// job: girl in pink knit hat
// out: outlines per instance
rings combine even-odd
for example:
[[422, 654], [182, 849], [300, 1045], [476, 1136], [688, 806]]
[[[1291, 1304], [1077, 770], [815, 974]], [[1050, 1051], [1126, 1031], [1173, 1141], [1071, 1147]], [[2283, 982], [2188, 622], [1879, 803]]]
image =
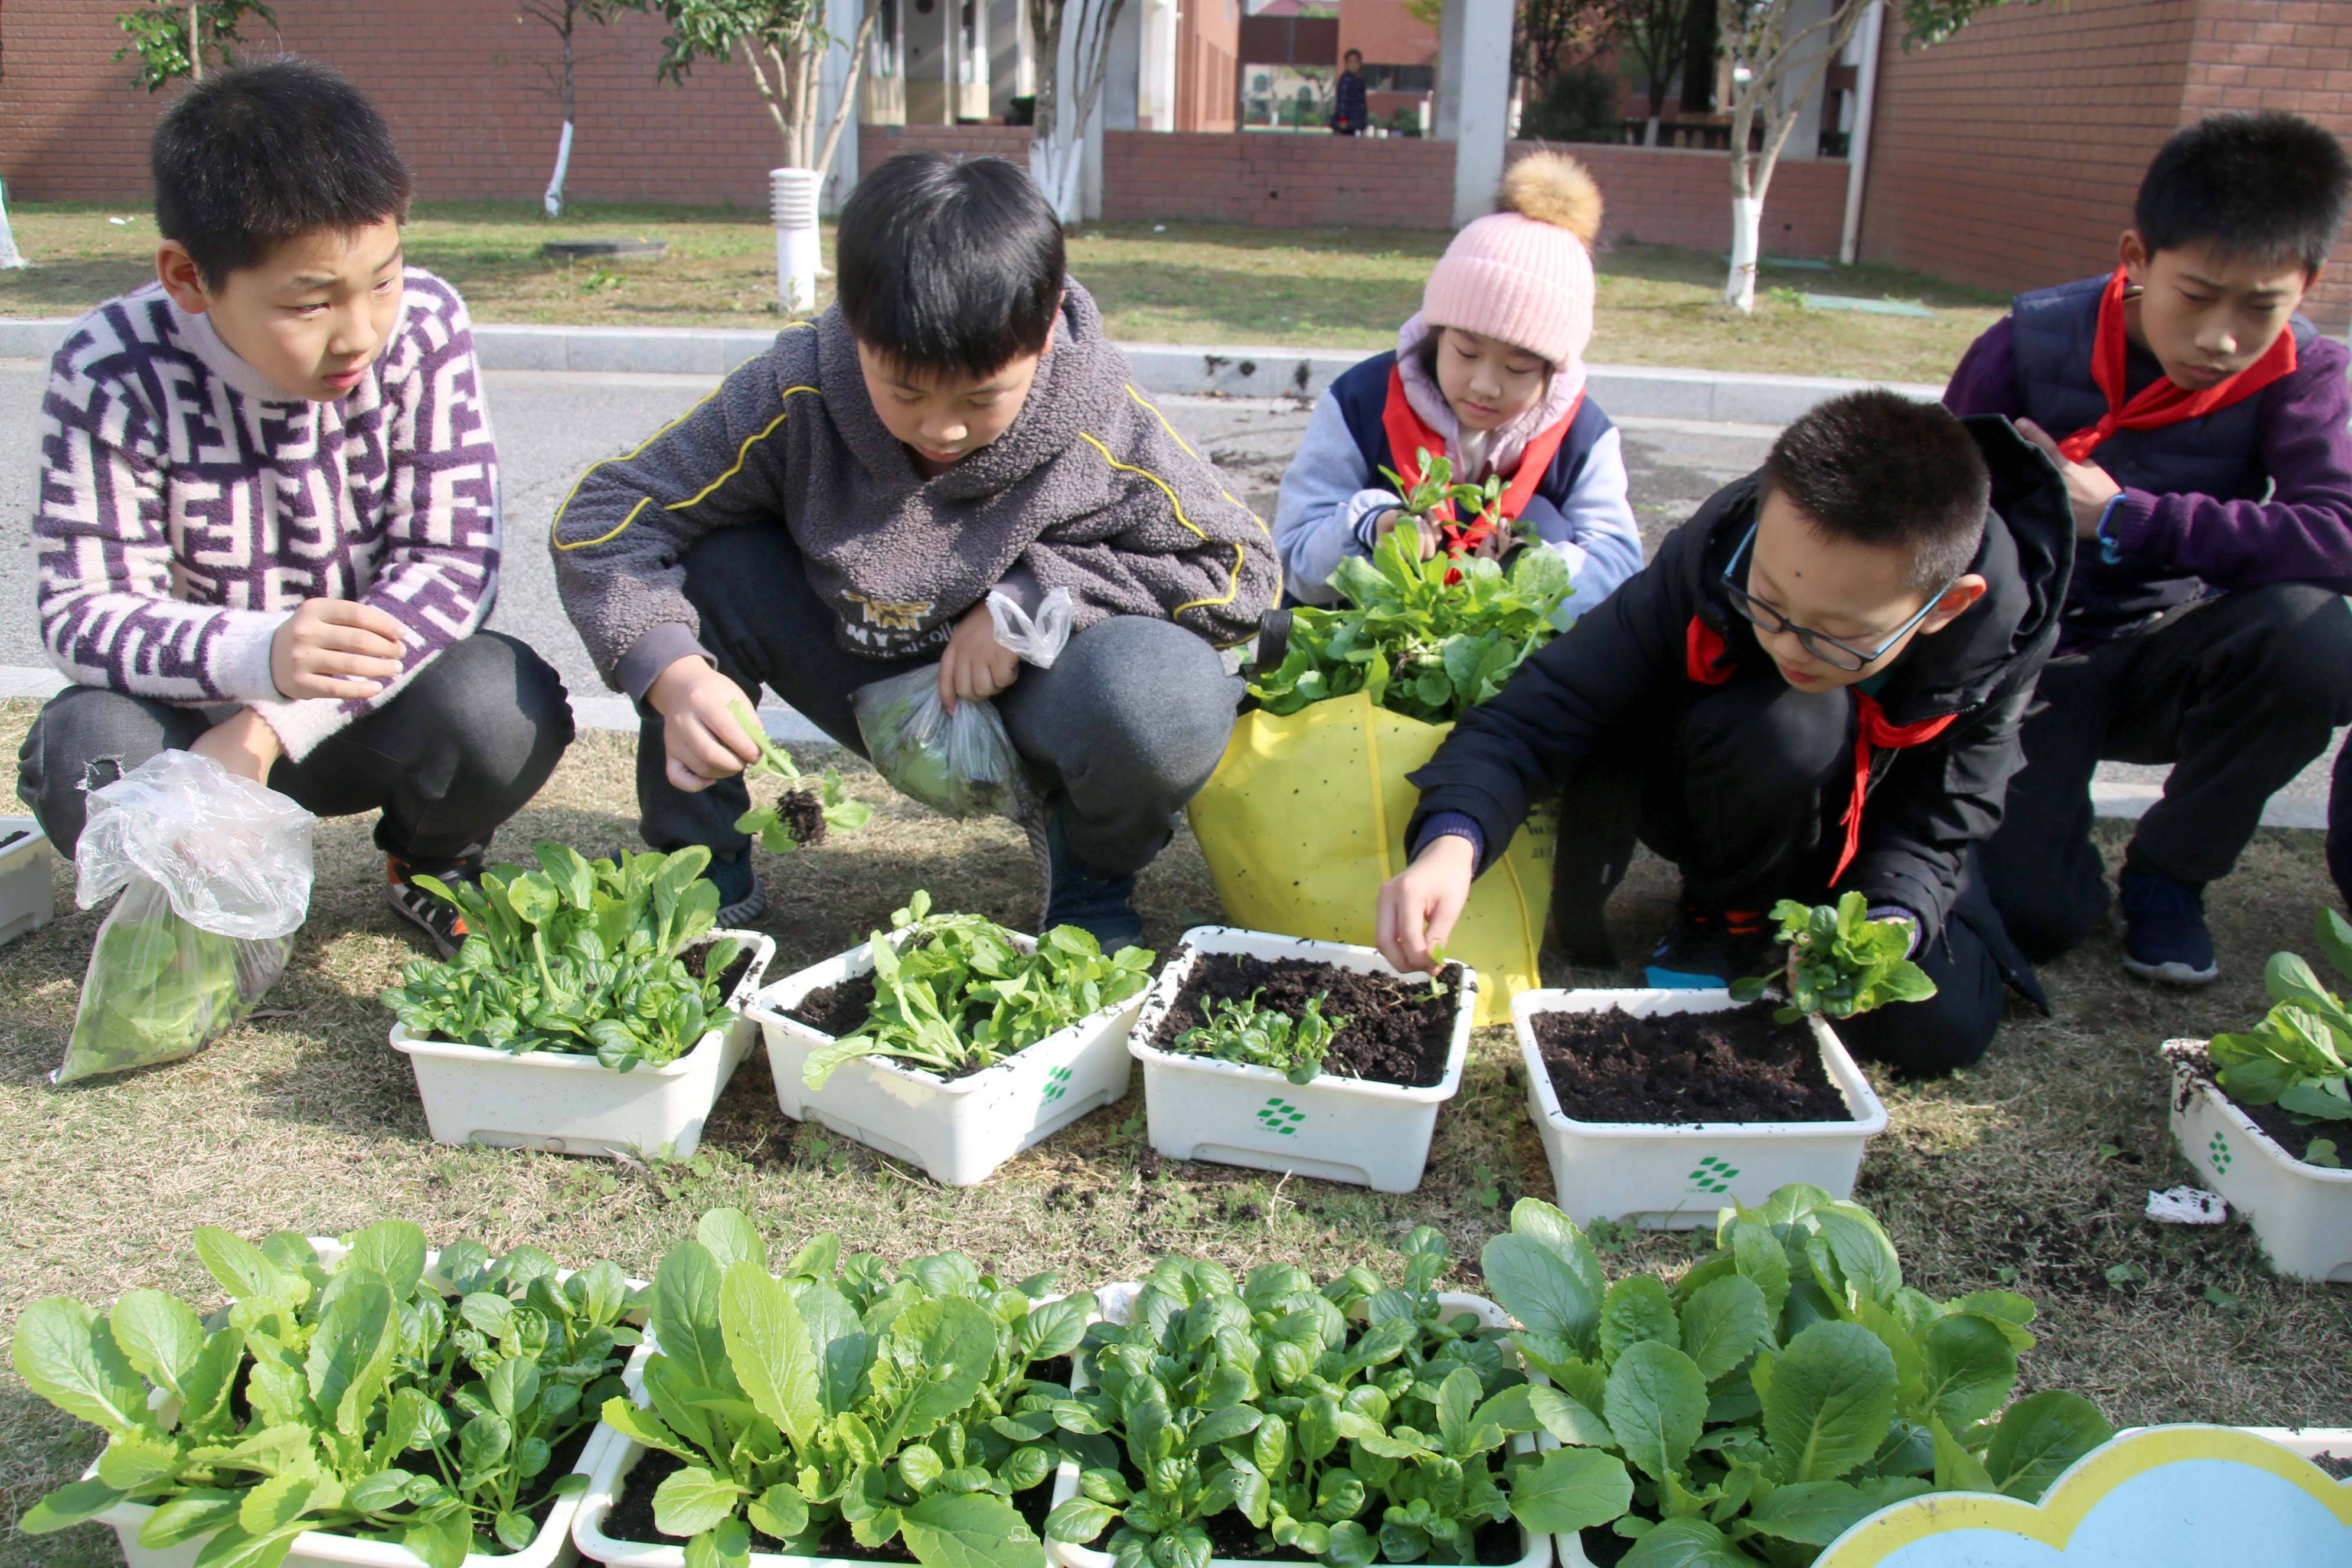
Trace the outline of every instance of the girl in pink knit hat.
[[1504, 553], [1526, 542], [1565, 558], [1575, 591], [1562, 618], [1589, 610], [1642, 566], [1642, 542], [1630, 507], [1620, 433], [1585, 391], [1584, 353], [1591, 335], [1595, 286], [1591, 247], [1601, 225], [1601, 197], [1589, 174], [1572, 158], [1547, 152], [1523, 159], [1505, 175], [1498, 211], [1463, 228], [1432, 273], [1422, 310], [1401, 329], [1397, 351], [1371, 357], [1339, 377], [1320, 400], [1281, 487], [1275, 529], [1289, 594], [1307, 605], [1335, 602], [1329, 578], [1347, 553], [1365, 554], [1403, 518], [1402, 500], [1381, 473], [1384, 468], [1417, 483], [1421, 451], [1446, 456], [1459, 482], [1505, 482], [1495, 528], [1460, 518], [1423, 537], [1424, 559], [1440, 548]]

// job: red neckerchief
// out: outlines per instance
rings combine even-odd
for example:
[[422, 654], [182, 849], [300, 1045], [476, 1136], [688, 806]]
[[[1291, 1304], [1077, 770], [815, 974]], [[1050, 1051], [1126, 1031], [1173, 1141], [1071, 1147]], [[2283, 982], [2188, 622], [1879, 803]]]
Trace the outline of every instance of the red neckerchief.
[[[1878, 749], [1897, 750], [1924, 743], [1940, 735], [1958, 715], [1939, 715], [1902, 726], [1890, 723], [1875, 698], [1855, 689], [1858, 715], [1855, 746], [1853, 791], [1842, 822], [1845, 831], [1841, 854], [1829, 880], [1832, 887], [1856, 857], [1874, 753]], [[1688, 624], [1685, 636], [1685, 674], [1692, 682], [1712, 686], [1725, 684], [1733, 674], [1724, 637], [1695, 615]]]
[[2107, 412], [2095, 424], [2066, 437], [2058, 443], [2061, 452], [2073, 462], [2084, 462], [2103, 442], [2118, 431], [2158, 428], [2199, 418], [2248, 398], [2297, 369], [2297, 353], [2292, 330], [2283, 331], [2265, 353], [2252, 365], [2208, 389], [2191, 391], [2161, 375], [2126, 403], [2125, 396], [2128, 340], [2124, 310], [2126, 272], [2119, 267], [2109, 281], [2099, 304], [2091, 367], [2095, 382], [2106, 399]]
[[[1451, 502], [1443, 504], [1434, 515], [1441, 521], [1441, 537], [1449, 553], [1459, 557], [1522, 514], [1552, 464], [1559, 448], [1584, 398], [1581, 391], [1561, 419], [1529, 439], [1523, 449], [1517, 470], [1500, 498], [1496, 512], [1465, 524], [1456, 522]], [[1444, 452], [1446, 443], [1422, 421], [1406, 396], [1401, 368], [1392, 367], [1383, 415], [1383, 426], [1395, 469], [1409, 489], [1422, 480], [1418, 451]]]

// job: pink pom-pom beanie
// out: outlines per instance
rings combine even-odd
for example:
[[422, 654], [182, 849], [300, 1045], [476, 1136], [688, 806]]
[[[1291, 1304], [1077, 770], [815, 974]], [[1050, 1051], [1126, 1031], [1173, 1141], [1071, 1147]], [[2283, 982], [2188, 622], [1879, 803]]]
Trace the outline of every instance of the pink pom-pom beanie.
[[1465, 226], [1451, 243], [1426, 283], [1422, 316], [1431, 327], [1452, 327], [1493, 337], [1542, 356], [1558, 374], [1570, 371], [1580, 383], [1583, 357], [1593, 330], [1595, 279], [1590, 247], [1599, 233], [1602, 206], [1598, 188], [1581, 164], [1563, 154], [1544, 153], [1520, 160], [1505, 177], [1498, 211]]

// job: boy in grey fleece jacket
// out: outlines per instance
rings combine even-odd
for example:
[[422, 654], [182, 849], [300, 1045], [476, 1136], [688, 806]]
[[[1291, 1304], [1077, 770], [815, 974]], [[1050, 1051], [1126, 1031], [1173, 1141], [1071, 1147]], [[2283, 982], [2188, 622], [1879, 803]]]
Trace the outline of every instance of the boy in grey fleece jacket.
[[[637, 770], [643, 835], [657, 848], [709, 845], [730, 921], [753, 918], [764, 905], [734, 822], [748, 804], [740, 771], [758, 754], [728, 707], [764, 684], [842, 744], [862, 750], [849, 696], [859, 686], [938, 660], [942, 700], [995, 699], [1015, 746], [1046, 787], [1037, 837], [1048, 876], [1044, 924], [1079, 923], [1109, 943], [1135, 940], [1132, 877], [1171, 837], [1173, 815], [1207, 779], [1225, 746], [1240, 689], [1216, 650], [1248, 638], [1280, 587], [1270, 534], [1133, 386], [1088, 295], [1066, 275], [1060, 226], [1024, 174], [1004, 161], [907, 153], [864, 180], [840, 217], [838, 303], [815, 322], [792, 326], [705, 401], [628, 454], [592, 468], [557, 513], [551, 542], [562, 601], [603, 675], [646, 710]], [[1050, 670], [1027, 669], [995, 640], [985, 601], [993, 590], [1032, 610], [1057, 587], [1072, 597], [1074, 637]]]

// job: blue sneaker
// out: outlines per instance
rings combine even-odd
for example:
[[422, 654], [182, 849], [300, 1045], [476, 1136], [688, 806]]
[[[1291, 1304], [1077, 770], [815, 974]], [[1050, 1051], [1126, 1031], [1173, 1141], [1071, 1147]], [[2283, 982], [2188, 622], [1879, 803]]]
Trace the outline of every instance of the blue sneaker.
[[767, 900], [751, 866], [749, 847], [730, 856], [715, 852], [704, 877], [719, 889], [720, 906], [715, 921], [719, 929], [739, 929], [760, 918], [766, 911]]
[[1767, 961], [1769, 944], [1761, 911], [1727, 911], [1701, 909], [1686, 900], [1679, 901], [1675, 924], [1652, 952], [1644, 973], [1644, 984], [1654, 989], [1707, 990], [1726, 988], [1735, 980], [1759, 973]]
[[2179, 882], [2156, 870], [2126, 865], [2118, 876], [2119, 900], [2124, 924], [2124, 967], [2145, 978], [2178, 986], [2200, 986], [2211, 983], [2219, 974], [2213, 942], [2204, 916], [2200, 887]]
[[1062, 826], [1062, 801], [1048, 801], [1024, 826], [1043, 872], [1045, 887], [1039, 934], [1064, 924], [1076, 926], [1094, 935], [1106, 953], [1140, 943], [1143, 921], [1133, 906], [1136, 876], [1106, 876], [1082, 865], [1070, 851]]

